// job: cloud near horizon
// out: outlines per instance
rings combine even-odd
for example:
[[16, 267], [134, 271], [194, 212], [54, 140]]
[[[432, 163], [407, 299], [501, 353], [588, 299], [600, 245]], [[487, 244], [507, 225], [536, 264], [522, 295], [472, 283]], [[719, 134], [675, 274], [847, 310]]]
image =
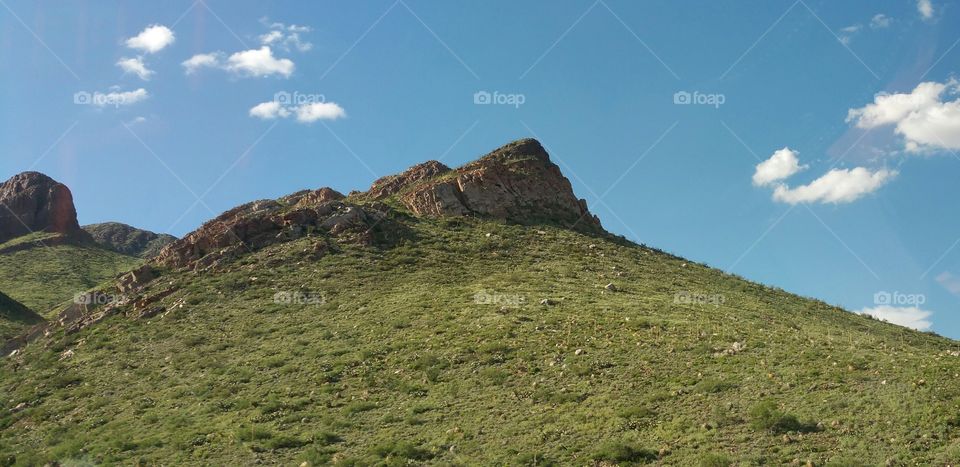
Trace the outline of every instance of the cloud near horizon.
[[896, 307], [886, 305], [864, 308], [856, 313], [871, 316], [877, 319], [901, 326], [921, 331], [926, 331], [931, 328], [932, 323], [928, 318], [934, 313], [915, 307]]

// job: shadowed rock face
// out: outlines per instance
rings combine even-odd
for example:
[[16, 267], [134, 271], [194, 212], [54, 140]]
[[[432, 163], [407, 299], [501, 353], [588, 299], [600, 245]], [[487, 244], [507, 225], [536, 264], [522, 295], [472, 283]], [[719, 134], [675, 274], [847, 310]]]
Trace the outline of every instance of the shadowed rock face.
[[66, 186], [45, 175], [35, 172], [24, 172], [13, 177], [0, 185], [0, 243], [34, 232], [60, 233], [77, 240], [89, 240], [89, 236], [79, 226], [71, 192]]
[[582, 230], [602, 230], [599, 219], [588, 211], [585, 201], [577, 198], [568, 179], [564, 176], [539, 142], [533, 139], [523, 139], [508, 144], [473, 162], [454, 170], [434, 161], [418, 165], [399, 175], [378, 180], [366, 194], [374, 199], [381, 199], [395, 195], [403, 204], [417, 215], [440, 216], [476, 215], [504, 219], [523, 224], [547, 222]]

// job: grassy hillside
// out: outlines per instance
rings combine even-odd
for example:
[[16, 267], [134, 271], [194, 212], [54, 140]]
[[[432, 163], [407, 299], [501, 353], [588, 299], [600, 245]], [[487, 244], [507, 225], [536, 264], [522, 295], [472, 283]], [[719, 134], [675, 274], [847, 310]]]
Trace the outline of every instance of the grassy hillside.
[[390, 249], [340, 245], [336, 253], [313, 260], [313, 237], [275, 245], [244, 257], [216, 273], [168, 273], [156, 286], [178, 290], [162, 301], [170, 312], [139, 322], [118, 315], [77, 334], [53, 337], [52, 345], [33, 344], [19, 357], [0, 361], [0, 464], [38, 465], [51, 460], [150, 465], [327, 465], [598, 465], [658, 463], [664, 465], [941, 465], [960, 460], [960, 348], [955, 341], [886, 324], [743, 280], [650, 249], [552, 228], [528, 228], [467, 219], [409, 220], [412, 239]]
[[[41, 233], [20, 237], [0, 246], [0, 269], [0, 290], [35, 311], [48, 317], [56, 311], [52, 307], [70, 300], [77, 293], [86, 290], [138, 265], [142, 260], [93, 246], [81, 246], [70, 244], [53, 245], [55, 235]], [[17, 248], [39, 240], [46, 244], [23, 249]]]
[[20, 332], [32, 325], [42, 321], [42, 317], [31, 311], [23, 305], [0, 292], [0, 341], [13, 337]]

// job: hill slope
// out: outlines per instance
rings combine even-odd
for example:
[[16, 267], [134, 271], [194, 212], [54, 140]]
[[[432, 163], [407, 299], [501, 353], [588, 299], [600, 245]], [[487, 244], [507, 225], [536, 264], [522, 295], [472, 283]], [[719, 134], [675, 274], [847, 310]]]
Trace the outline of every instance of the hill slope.
[[64, 242], [58, 241], [59, 235], [33, 234], [14, 239], [0, 246], [0, 289], [29, 308], [47, 316], [56, 305], [69, 301], [78, 293], [83, 292], [115, 277], [120, 273], [130, 270], [142, 262], [139, 258], [124, 255], [98, 247], [91, 243], [79, 245], [69, 241]]
[[[101, 292], [122, 297], [106, 307], [73, 307], [60, 314], [64, 323], [0, 364], [0, 459], [26, 464], [79, 459], [98, 463], [192, 465], [307, 464], [370, 465], [603, 465], [657, 462], [666, 465], [804, 465], [944, 464], [960, 459], [960, 349], [955, 341], [890, 325], [745, 280], [605, 234], [592, 222], [572, 231], [575, 218], [591, 216], [582, 203], [561, 192], [542, 220], [525, 227], [496, 217], [483, 201], [496, 198], [505, 218], [537, 206], [503, 195], [536, 192], [559, 181], [523, 180], [533, 159], [550, 164], [536, 153], [512, 173], [496, 164], [414, 177], [381, 196], [375, 190], [348, 197], [324, 189], [240, 206], [165, 249], [152, 263]], [[414, 206], [457, 206], [458, 202], [470, 217], [414, 216]]]
[[29, 326], [42, 322], [43, 318], [30, 310], [23, 305], [0, 292], [0, 340], [6, 340], [21, 332]]
[[176, 240], [172, 235], [160, 234], [136, 228], [125, 224], [114, 222], [108, 222], [83, 226], [83, 229], [91, 235], [96, 243], [105, 248], [125, 255], [146, 258], [153, 257], [166, 245]]

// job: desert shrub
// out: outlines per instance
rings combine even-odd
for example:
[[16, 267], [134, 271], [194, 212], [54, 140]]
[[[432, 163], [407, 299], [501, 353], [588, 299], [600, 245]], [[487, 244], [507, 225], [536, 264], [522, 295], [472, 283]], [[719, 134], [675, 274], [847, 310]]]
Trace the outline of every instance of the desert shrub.
[[726, 456], [721, 454], [711, 453], [707, 453], [702, 455], [699, 460], [699, 467], [727, 467], [731, 466], [733, 462], [730, 458]]
[[794, 415], [782, 412], [778, 409], [776, 404], [772, 401], [764, 401], [753, 407], [750, 412], [751, 424], [754, 429], [770, 431], [774, 433], [783, 433], [793, 431], [801, 431], [799, 432], [813, 431], [814, 427], [800, 422], [798, 418]]
[[404, 441], [393, 441], [375, 446], [372, 451], [376, 455], [384, 459], [391, 458], [395, 458], [411, 460], [428, 460], [433, 456], [427, 451], [410, 442]]
[[651, 450], [639, 448], [627, 443], [619, 442], [608, 442], [601, 445], [592, 456], [592, 459], [599, 462], [621, 463], [628, 462], [642, 462], [657, 460], [657, 454]]

